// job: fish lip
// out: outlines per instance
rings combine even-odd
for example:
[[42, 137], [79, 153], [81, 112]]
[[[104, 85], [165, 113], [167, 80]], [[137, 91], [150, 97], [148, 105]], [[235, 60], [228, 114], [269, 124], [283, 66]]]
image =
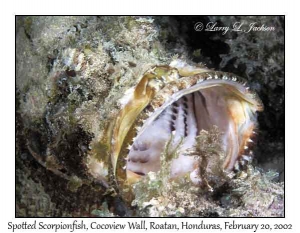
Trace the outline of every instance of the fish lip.
[[137, 175], [141, 176], [145, 176], [147, 174], [140, 172], [135, 172], [131, 170], [129, 170]]

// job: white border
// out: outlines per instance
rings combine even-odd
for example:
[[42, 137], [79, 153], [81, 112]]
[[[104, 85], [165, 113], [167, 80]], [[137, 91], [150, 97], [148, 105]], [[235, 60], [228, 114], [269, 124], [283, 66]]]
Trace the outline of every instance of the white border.
[[[238, 219], [238, 223], [292, 223], [294, 229], [286, 232], [300, 232], [300, 222], [298, 218], [300, 210], [299, 201], [299, 155], [299, 116], [300, 88], [298, 66], [299, 68], [299, 33], [300, 27], [296, 1], [283, 1], [273, 0], [263, 1], [259, 0], [243, 1], [238, 0], [232, 1], [202, 1], [198, 0], [192, 1], [182, 1], [174, 0], [170, 1], [156, 0], [143, 1], [139, 0], [131, 1], [100, 0], [96, 1], [61, 0], [41, 1], [43, 0], [27, 1], [1, 1], [0, 27], [1, 35], [1, 57], [1, 77], [1, 92], [1, 121], [1, 165], [1, 212], [0, 216], [1, 232], [12, 232], [7, 229], [7, 221], [13, 221], [19, 223], [27, 219], [14, 219], [15, 211], [15, 198], [14, 193], [15, 185], [14, 178], [15, 174], [14, 167], [15, 130], [14, 114], [15, 108], [14, 104], [15, 76], [15, 14], [106, 14], [144, 14], [148, 15], [161, 14], [173, 14], [210, 15], [260, 14], [264, 15], [269, 14], [275, 15], [280, 14], [286, 14], [286, 175], [286, 219]], [[93, 221], [104, 222], [127, 222], [129, 219], [85, 219], [86, 223]], [[208, 223], [223, 223], [225, 219], [203, 219]], [[45, 222], [59, 223], [62, 219], [38, 219]], [[186, 221], [186, 219], [169, 219], [168, 222]], [[158, 223], [168, 219], [152, 219]], [[187, 219], [190, 222], [196, 222], [200, 219]], [[67, 223], [74, 219], [63, 219]], [[131, 219], [128, 221], [134, 221], [139, 219]]]

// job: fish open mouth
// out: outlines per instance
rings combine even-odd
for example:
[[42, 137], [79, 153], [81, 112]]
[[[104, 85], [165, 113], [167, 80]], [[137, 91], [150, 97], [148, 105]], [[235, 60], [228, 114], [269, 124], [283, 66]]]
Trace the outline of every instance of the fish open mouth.
[[256, 112], [262, 110], [262, 106], [260, 102], [243, 84], [230, 80], [222, 80], [206, 80], [186, 89], [181, 90], [175, 93], [165, 100], [163, 104], [152, 113], [145, 121], [133, 142], [129, 151], [126, 166], [127, 179], [134, 181], [150, 172], [158, 172], [161, 168], [161, 163], [160, 158], [167, 142], [172, 139], [171, 145], [175, 147], [181, 142], [179, 156], [172, 161], [170, 173], [173, 178], [189, 173], [192, 174], [199, 173], [197, 162], [194, 157], [186, 155], [185, 151], [193, 148], [196, 142], [196, 138], [202, 130], [210, 131], [215, 125], [222, 134], [221, 139], [222, 148], [225, 154], [225, 158], [222, 166], [225, 171], [238, 170], [240, 165], [250, 160], [252, 156], [249, 146], [253, 132], [257, 126]]

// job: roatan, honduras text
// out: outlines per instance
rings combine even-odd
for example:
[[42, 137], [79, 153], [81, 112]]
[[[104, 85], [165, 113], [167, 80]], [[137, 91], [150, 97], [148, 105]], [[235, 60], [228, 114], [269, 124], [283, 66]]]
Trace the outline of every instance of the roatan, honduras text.
[[151, 229], [149, 230], [166, 229], [177, 229], [175, 230], [184, 229], [221, 229], [220, 224], [206, 224], [202, 221], [198, 223], [190, 223], [186, 221], [178, 223], [158, 222], [142, 220], [143, 221], [128, 221], [126, 225], [126, 223], [116, 223], [115, 221], [111, 223], [102, 223], [102, 221], [92, 221], [90, 224], [84, 223], [84, 220], [79, 221], [75, 220], [70, 223], [59, 222], [61, 223], [50, 223], [40, 222], [36, 220], [31, 223], [25, 221], [21, 223], [8, 222], [8, 229], [13, 232], [17, 231], [30, 230], [36, 230], [34, 229], [43, 230], [53, 230], [54, 232], [58, 232], [62, 230], [69, 230], [69, 232], [73, 232], [77, 230], [112, 230], [124, 229], [137, 230], [146, 230]]

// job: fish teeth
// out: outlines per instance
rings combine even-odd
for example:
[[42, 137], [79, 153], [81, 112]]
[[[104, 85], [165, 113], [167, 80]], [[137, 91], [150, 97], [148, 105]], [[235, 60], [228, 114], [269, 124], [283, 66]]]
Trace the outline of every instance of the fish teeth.
[[113, 138], [111, 141], [112, 146], [113, 145], [115, 145], [115, 140]]
[[247, 150], [248, 148], [248, 146], [244, 146], [244, 149]]
[[247, 141], [251, 143], [253, 143], [253, 139], [252, 141], [250, 137]]
[[239, 170], [240, 167], [238, 162], [236, 162], [234, 166], [235, 170]]
[[156, 75], [155, 68], [156, 70], [156, 67], [152, 67], [152, 68], [148, 70], [148, 74], [149, 73]]
[[151, 116], [152, 113], [151, 112], [147, 110], [146, 113], [147, 116]]
[[250, 157], [246, 155], [242, 155], [242, 159], [248, 161], [252, 160], [251, 159]]

